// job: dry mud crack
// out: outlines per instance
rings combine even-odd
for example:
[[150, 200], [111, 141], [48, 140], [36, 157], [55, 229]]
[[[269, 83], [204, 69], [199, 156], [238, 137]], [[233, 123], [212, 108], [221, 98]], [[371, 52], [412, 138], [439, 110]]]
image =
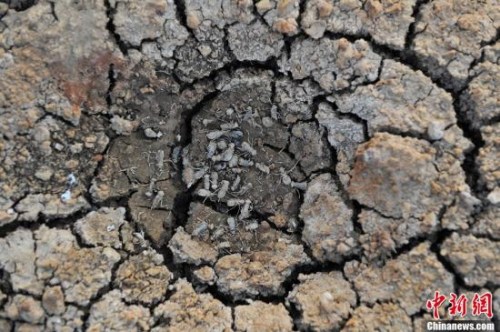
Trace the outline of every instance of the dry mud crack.
[[0, 331], [420, 331], [431, 315], [425, 305], [435, 292], [465, 294], [492, 292], [496, 305], [493, 320], [498, 323], [500, 292], [500, 103], [498, 99], [500, 7], [496, 1], [428, 0], [244, 0], [52, 1], [0, 0]]

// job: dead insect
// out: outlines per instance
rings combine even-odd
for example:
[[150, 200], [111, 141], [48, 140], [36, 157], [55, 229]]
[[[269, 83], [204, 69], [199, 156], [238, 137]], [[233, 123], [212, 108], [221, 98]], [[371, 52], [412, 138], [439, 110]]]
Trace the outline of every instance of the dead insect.
[[270, 170], [269, 166], [265, 165], [261, 163], [256, 163], [256, 165], [255, 165], [257, 169], [266, 174], [269, 174], [270, 172]]
[[236, 191], [240, 183], [241, 179], [239, 175], [237, 175], [231, 186], [231, 190], [234, 191]]
[[204, 189], [199, 189], [197, 193], [198, 196], [203, 197], [209, 197], [213, 194], [208, 190]]
[[70, 200], [71, 200], [72, 195], [70, 189], [68, 189], [63, 193], [61, 194], [60, 198], [61, 202], [66, 203]]
[[198, 227], [193, 230], [192, 235], [195, 236], [199, 236], [203, 234], [208, 228], [208, 226], [206, 222], [202, 222]]
[[228, 165], [231, 168], [236, 167], [238, 165], [238, 161], [239, 157], [237, 155], [233, 155], [233, 157], [229, 160]]
[[225, 232], [226, 231], [222, 228], [217, 228], [213, 233], [211, 237], [212, 240], [216, 240], [223, 236]]
[[271, 114], [272, 120], [273, 118], [276, 122], [278, 120], [279, 116], [277, 108], [276, 104], [275, 106], [274, 104], [271, 108]]
[[222, 151], [226, 149], [227, 149], [228, 146], [226, 142], [227, 141], [221, 140], [217, 142], [217, 149], [221, 150]]
[[262, 118], [262, 123], [264, 127], [269, 128], [273, 126], [273, 120], [269, 117], [266, 117]]
[[243, 132], [239, 130], [232, 130], [228, 135], [232, 142], [236, 141], [240, 142], [243, 137]]
[[292, 182], [291, 178], [290, 177], [282, 167], [278, 170], [280, 171], [281, 179], [282, 183], [286, 185], [290, 185]]
[[155, 209], [161, 206], [163, 201], [164, 193], [163, 191], [159, 191], [156, 195], [152, 202], [151, 209]]
[[245, 230], [249, 231], [253, 231], [257, 229], [258, 229], [259, 225], [256, 221], [253, 221], [249, 223], [245, 226]]
[[224, 198], [228, 191], [230, 182], [226, 180], [224, 180], [221, 182], [221, 186], [220, 190], [217, 195], [218, 199], [220, 199]]
[[207, 158], [210, 159], [213, 157], [216, 151], [217, 147], [217, 143], [214, 141], [210, 141], [207, 147]]
[[146, 128], [144, 131], [145, 136], [148, 138], [157, 138], [157, 139], [162, 137], [163, 135], [164, 134], [160, 131], [156, 132], [150, 128]]
[[238, 163], [239, 166], [245, 167], [249, 167], [254, 165], [254, 162], [250, 160], [242, 158], [239, 158]]
[[245, 200], [241, 199], [229, 199], [227, 202], [228, 207], [232, 207], [239, 206], [245, 204]]
[[253, 188], [253, 187], [252, 183], [248, 183], [244, 185], [243, 185], [240, 190], [240, 191], [235, 194], [239, 195], [243, 195], [244, 194]]
[[290, 186], [299, 190], [304, 191], [307, 189], [307, 182], [296, 182], [292, 181], [290, 185], [292, 185]]
[[216, 172], [211, 172], [210, 177], [211, 184], [211, 188], [214, 190], [218, 188], [218, 173]]
[[156, 178], [151, 178], [150, 181], [148, 189], [145, 193], [146, 198], [147, 197], [151, 197], [153, 195], [154, 187], [154, 186], [156, 182]]
[[204, 184], [203, 186], [205, 190], [209, 190], [210, 188], [210, 176], [207, 174], [205, 174], [203, 178], [203, 184]]
[[228, 148], [226, 150], [219, 154], [212, 157], [212, 161], [216, 162], [221, 161], [226, 161], [226, 162], [231, 160], [234, 154], [234, 150], [235, 146], [234, 143], [230, 143]]
[[253, 156], [254, 156], [258, 153], [257, 152], [248, 142], [242, 142], [242, 143], [239, 149], [244, 152], [246, 152]]
[[217, 247], [219, 248], [217, 249], [229, 249], [231, 247], [231, 243], [227, 241], [225, 241], [220, 243], [219, 243]]
[[235, 218], [231, 217], [228, 217], [227, 222], [230, 231], [233, 235], [236, 231], [236, 222]]
[[204, 125], [202, 126], [207, 126], [209, 124], [215, 121], [214, 119], [203, 119], [202, 124]]
[[216, 163], [218, 164], [214, 165], [214, 170], [217, 171], [221, 171], [227, 168], [227, 164], [226, 162], [222, 162], [220, 163]]
[[230, 122], [228, 123], [224, 123], [220, 125], [221, 130], [230, 130], [238, 128], [238, 123], [234, 122]]
[[223, 136], [227, 133], [227, 131], [221, 130], [215, 130], [217, 131], [213, 131], [206, 134], [206, 137], [210, 140], [215, 140]]
[[156, 166], [157, 170], [161, 173], [163, 171], [164, 159], [164, 150], [158, 150], [156, 154]]
[[250, 200], [246, 200], [240, 212], [239, 217], [240, 220], [246, 219], [250, 217], [250, 212], [251, 202]]
[[74, 187], [78, 182], [78, 181], [74, 174], [72, 173], [71, 172], [68, 176], [67, 181], [67, 183], [69, 187], [70, 188]]
[[176, 165], [180, 159], [181, 151], [181, 147], [179, 146], [175, 146], [172, 152], [172, 160]]

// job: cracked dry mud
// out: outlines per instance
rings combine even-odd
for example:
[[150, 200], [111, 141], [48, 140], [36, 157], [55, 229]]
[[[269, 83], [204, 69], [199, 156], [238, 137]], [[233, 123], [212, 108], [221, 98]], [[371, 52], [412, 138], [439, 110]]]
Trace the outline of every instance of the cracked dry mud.
[[494, 293], [495, 314], [500, 300], [500, 102], [498, 98], [500, 5], [495, 0], [258, 0], [153, 0], [143, 1], [97, 0], [90, 1], [0, 0], [0, 331], [418, 331], [429, 316], [424, 303], [437, 291], [470, 294], [478, 291]]

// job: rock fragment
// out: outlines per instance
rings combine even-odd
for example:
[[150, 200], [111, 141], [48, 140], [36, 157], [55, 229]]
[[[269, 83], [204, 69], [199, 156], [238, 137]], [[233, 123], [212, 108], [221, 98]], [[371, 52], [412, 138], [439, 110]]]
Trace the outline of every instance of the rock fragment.
[[498, 78], [500, 74], [500, 70], [497, 58], [486, 56], [491, 52], [500, 49], [500, 44], [498, 43], [493, 47], [488, 47], [483, 50], [486, 59], [477, 65], [472, 69], [470, 74], [473, 78], [462, 93], [460, 97], [460, 102], [461, 110], [466, 113], [472, 126], [478, 128], [482, 125], [488, 124], [491, 121], [500, 116], [500, 111], [498, 99], [495, 88], [499, 85]]
[[496, 188], [500, 187], [500, 174], [498, 171], [498, 161], [500, 157], [500, 122], [490, 126], [485, 126], [481, 128], [481, 134], [485, 144], [479, 151], [478, 157], [476, 159], [476, 163], [479, 167], [479, 178], [480, 184], [484, 185], [488, 191], [498, 190]]
[[383, 267], [369, 266], [363, 266], [355, 261], [349, 263], [345, 266], [344, 271], [348, 279], [353, 282], [354, 288], [359, 296], [361, 303], [369, 305], [379, 302], [391, 301], [398, 305], [410, 316], [425, 308], [425, 301], [433, 296], [434, 290], [439, 289], [443, 294], [448, 294], [454, 291], [453, 275], [448, 272], [429, 249], [430, 243], [424, 242], [406, 253], [400, 255], [395, 259], [388, 261]]
[[372, 210], [362, 210], [358, 217], [364, 234], [360, 235], [360, 243], [363, 248], [365, 257], [369, 260], [384, 260], [392, 255], [399, 248], [404, 245], [409, 243], [413, 239], [423, 237], [439, 229], [439, 220], [433, 216], [422, 220], [414, 218], [405, 219], [395, 218], [387, 218]]
[[498, 284], [500, 280], [500, 266], [499, 262], [500, 252], [500, 243], [483, 238], [478, 238], [472, 235], [464, 235], [462, 236], [457, 233], [454, 233], [442, 243], [440, 252], [446, 259], [450, 261], [453, 266], [467, 285], [483, 287], [488, 283], [494, 284]]
[[353, 213], [352, 209], [345, 203], [338, 188], [330, 174], [322, 174], [313, 179], [308, 185], [300, 212], [300, 216], [304, 222], [304, 228], [302, 234], [302, 238], [307, 245], [311, 248], [313, 255], [317, 260], [322, 261], [340, 262], [346, 257], [353, 254], [357, 251], [357, 235], [351, 220]]
[[120, 259], [120, 254], [113, 249], [100, 247], [94, 248], [79, 248], [75, 238], [69, 231], [50, 228], [42, 225], [34, 234], [37, 245], [35, 249], [37, 274], [38, 279], [47, 282], [51, 281], [54, 285], [58, 284], [62, 287], [66, 301], [70, 303], [77, 303], [81, 305], [85, 305], [89, 303], [90, 299], [97, 295], [98, 291], [107, 285], [111, 280], [111, 270]]
[[42, 298], [42, 305], [46, 312], [50, 315], [61, 315], [65, 312], [66, 308], [64, 300], [64, 295], [62, 290], [60, 286], [53, 286], [55, 287], [45, 288]]
[[2, 239], [0, 237], [0, 265], [4, 271], [10, 274], [10, 282], [14, 292], [25, 292], [37, 295], [41, 295], [43, 291], [43, 284], [37, 277], [35, 263], [36, 258], [35, 251], [35, 242], [31, 231], [23, 228], [19, 228]]
[[373, 332], [382, 330], [389, 331], [395, 331], [408, 332], [413, 331], [411, 318], [396, 304], [390, 302], [381, 304], [376, 303], [372, 308], [364, 305], [357, 307], [354, 311], [351, 317], [344, 326], [343, 331], [350, 332], [356, 332], [368, 331]]
[[140, 3], [124, 1], [126, 2], [117, 1], [114, 9], [116, 12], [113, 18], [116, 33], [120, 35], [121, 40], [133, 46], [141, 46], [141, 42], [146, 39], [151, 40], [159, 38], [163, 33], [164, 25], [167, 20], [175, 20], [176, 16], [176, 8], [173, 0], [164, 1], [154, 0]]
[[300, 283], [289, 293], [287, 300], [296, 307], [300, 314], [298, 322], [300, 328], [305, 330], [326, 331], [336, 330], [340, 328], [348, 317], [353, 308], [356, 306], [356, 295], [348, 281], [344, 279], [341, 272], [334, 271], [327, 273], [316, 273], [308, 275], [300, 274], [299, 279]]
[[[350, 196], [362, 204], [374, 209], [384, 216], [398, 218], [432, 218], [437, 216], [441, 207], [452, 203], [454, 196], [462, 192], [469, 192], [459, 161], [450, 155], [444, 155], [436, 159], [436, 151], [428, 142], [411, 138], [405, 138], [389, 134], [377, 134], [369, 141], [363, 144], [357, 149], [355, 162], [350, 183], [348, 189]], [[389, 194], [392, 199], [385, 199]]]
[[102, 299], [92, 305], [90, 309], [90, 314], [88, 320], [88, 331], [96, 332], [108, 330], [115, 331], [132, 331], [136, 332], [141, 331], [145, 331], [150, 329], [150, 313], [148, 309], [139, 305], [126, 305], [121, 299], [120, 293], [118, 290], [114, 290], [104, 295]]
[[129, 257], [125, 262], [121, 264], [116, 273], [115, 285], [121, 290], [123, 299], [129, 303], [141, 303], [149, 305], [157, 303], [162, 300], [167, 290], [168, 285], [173, 276], [172, 274], [164, 264], [163, 256], [157, 253], [153, 250], [147, 250], [139, 254]]
[[299, 0], [264, 0], [256, 2], [255, 6], [259, 14], [262, 15], [267, 24], [273, 28], [274, 30], [283, 34], [294, 35], [299, 31], [297, 20], [299, 15], [300, 5]]
[[259, 331], [272, 331], [276, 332], [281, 331], [293, 331], [293, 326], [292, 319], [283, 304], [270, 304], [259, 301], [255, 301], [248, 305], [240, 305], [234, 308], [234, 319], [236, 331], [258, 332]]
[[42, 215], [49, 219], [63, 218], [82, 210], [88, 209], [90, 206], [86, 199], [81, 195], [76, 195], [66, 201], [62, 201], [58, 195], [46, 194], [31, 194], [22, 199], [15, 207], [16, 212], [19, 213], [19, 219], [26, 221], [37, 221], [38, 217]]
[[174, 285], [175, 290], [168, 300], [157, 306], [154, 311], [154, 320], [161, 323], [151, 331], [158, 332], [166, 330], [171, 331], [230, 331], [232, 323], [231, 309], [225, 306], [219, 301], [215, 299], [209, 294], [197, 294], [191, 285], [184, 279], [179, 279]]
[[456, 123], [452, 98], [450, 94], [434, 85], [431, 80], [420, 71], [416, 72], [402, 64], [393, 60], [384, 60], [379, 81], [373, 84], [357, 87], [354, 93], [333, 97], [341, 113], [352, 113], [367, 121], [370, 136], [375, 132], [387, 130], [394, 133], [402, 133], [425, 136], [433, 140], [440, 139], [444, 136], [444, 129]]
[[496, 206], [489, 206], [481, 213], [477, 217], [477, 221], [472, 227], [472, 233], [475, 235], [490, 237], [495, 240], [500, 240], [500, 223], [497, 221], [500, 220], [500, 207]]
[[302, 265], [309, 263], [309, 259], [305, 253], [302, 246], [284, 236], [275, 235], [273, 232], [268, 232], [269, 239], [262, 239], [262, 246], [249, 253], [227, 255], [219, 259], [215, 265], [215, 271], [218, 277], [217, 282], [217, 286], [220, 291], [225, 294], [236, 300], [240, 300], [257, 296], [276, 296], [283, 295], [284, 291], [283, 283], [296, 267]]
[[301, 18], [301, 26], [308, 35], [316, 39], [322, 38], [326, 31], [334, 33], [353, 35], [370, 35], [375, 42], [400, 50], [404, 49], [406, 36], [409, 30], [410, 24], [414, 22], [413, 9], [417, 0], [394, 1], [396, 0], [387, 1], [369, 0], [365, 2], [359, 1], [342, 1], [310, 0], [306, 1], [305, 10]]
[[307, 176], [316, 171], [330, 167], [332, 161], [329, 148], [325, 139], [324, 138], [324, 129], [313, 122], [299, 122], [292, 126], [289, 150], [299, 162], [301, 168]]
[[229, 27], [228, 30], [228, 37], [229, 46], [236, 58], [240, 61], [259, 61], [263, 62], [272, 57], [277, 57], [280, 53], [284, 45], [283, 39], [281, 35], [271, 30], [258, 20], [251, 24], [238, 23]]
[[321, 90], [315, 83], [310, 80], [304, 80], [299, 83], [286, 77], [284, 78], [277, 78], [275, 82], [275, 90], [274, 102], [279, 106], [274, 115], [271, 110], [271, 118], [281, 121], [285, 124], [289, 124], [297, 122], [299, 120], [310, 120], [313, 115], [313, 99], [321, 94]]
[[332, 40], [333, 39], [325, 38], [320, 40], [298, 39], [292, 44], [290, 58], [284, 59], [281, 63], [281, 70], [285, 72], [291, 72], [294, 79], [298, 80], [311, 77], [327, 92], [331, 92], [345, 89], [377, 80], [379, 67], [381, 64], [381, 57], [372, 51], [368, 43], [362, 39], [358, 40], [353, 43], [344, 38]]
[[74, 226], [75, 232], [81, 236], [83, 242], [88, 245], [97, 246], [109, 246], [116, 249], [121, 249], [123, 246], [120, 239], [120, 229], [125, 222], [125, 208], [121, 207], [119, 208], [102, 208], [97, 211], [93, 211], [77, 221]]
[[15, 295], [5, 304], [4, 309], [3, 315], [7, 318], [14, 321], [18, 321], [25, 322], [33, 324], [38, 324], [43, 323], [45, 317], [45, 313], [40, 302], [32, 297], [24, 295]]
[[169, 243], [169, 247], [173, 254], [176, 263], [187, 263], [195, 265], [207, 264], [212, 264], [216, 261], [218, 254], [217, 250], [210, 245], [204, 242], [194, 240], [189, 234], [185, 232], [183, 228], [179, 226]]
[[422, 5], [415, 27], [415, 36], [410, 47], [415, 53], [420, 62], [434, 79], [439, 79], [446, 87], [458, 90], [466, 84], [469, 74], [468, 70], [473, 62], [481, 57], [481, 45], [492, 41], [496, 36], [500, 21], [489, 13], [499, 12], [499, 3], [491, 1], [482, 2], [478, 1], [441, 0], [430, 2]]

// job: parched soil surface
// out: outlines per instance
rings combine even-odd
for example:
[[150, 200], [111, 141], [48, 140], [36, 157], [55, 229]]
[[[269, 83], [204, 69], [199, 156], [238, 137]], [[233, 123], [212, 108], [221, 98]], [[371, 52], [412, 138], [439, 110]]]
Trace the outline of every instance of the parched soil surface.
[[[497, 305], [500, 300], [500, 156], [499, 45], [500, 5], [496, 0], [150, 0], [146, 1], [98, 0], [0, 0], [0, 331], [420, 331], [431, 314], [425, 305], [435, 292], [465, 294], [492, 292]], [[492, 320], [498, 322], [498, 304]]]

